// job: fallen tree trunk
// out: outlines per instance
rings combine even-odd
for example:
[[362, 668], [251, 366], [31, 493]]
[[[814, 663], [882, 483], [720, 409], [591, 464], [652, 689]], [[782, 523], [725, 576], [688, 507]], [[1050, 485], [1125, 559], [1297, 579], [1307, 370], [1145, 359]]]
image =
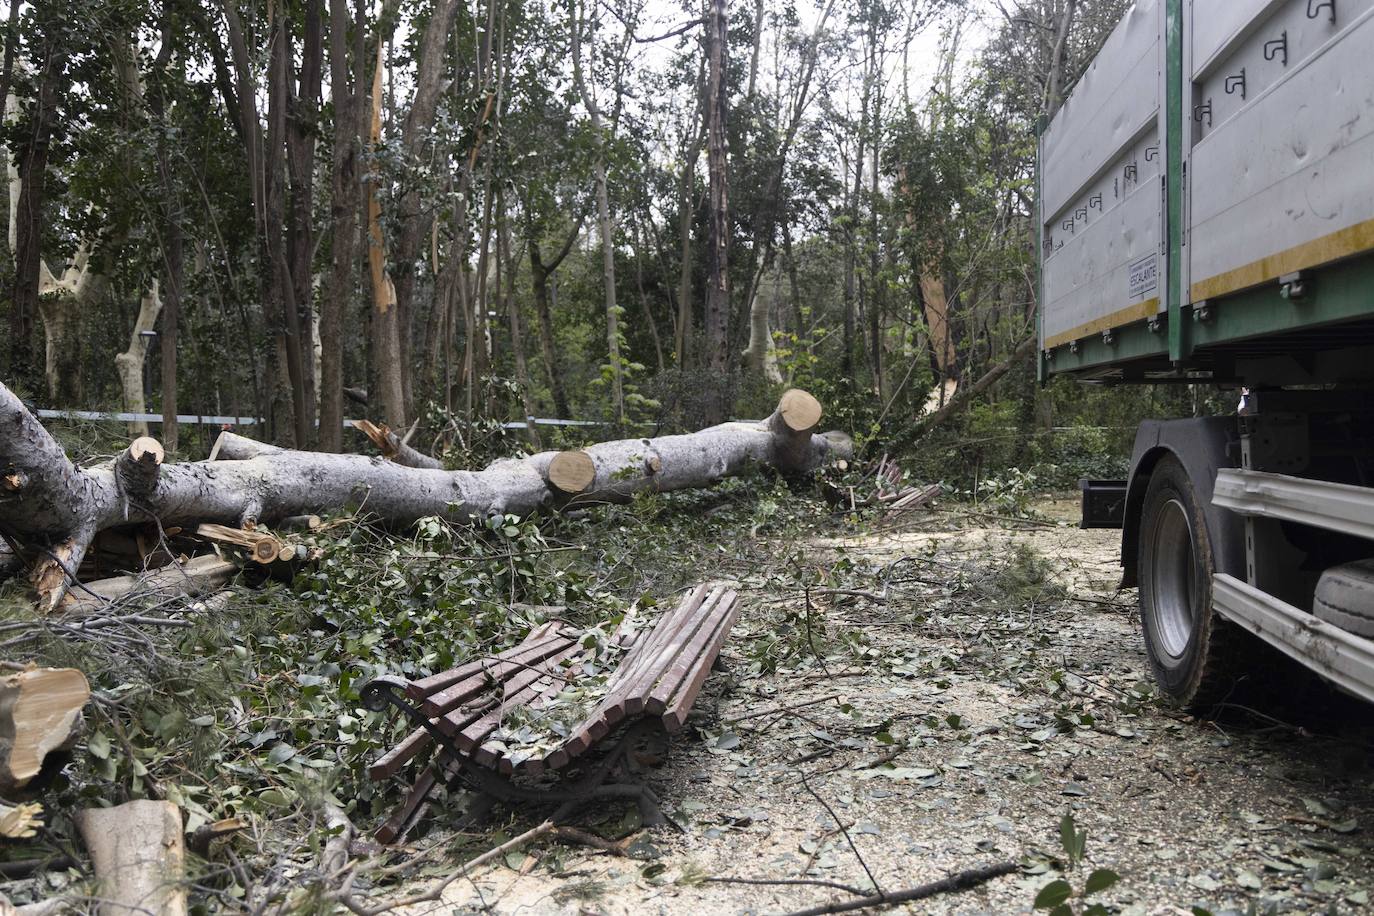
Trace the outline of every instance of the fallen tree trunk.
[[0, 474], [16, 474], [22, 482], [12, 490], [0, 490], [0, 516], [7, 533], [38, 551], [30, 573], [42, 611], [52, 611], [61, 603], [96, 531], [148, 521], [190, 529], [205, 523], [246, 528], [284, 518], [354, 507], [389, 524], [407, 524], [433, 514], [455, 522], [480, 522], [495, 514], [525, 515], [574, 500], [624, 500], [643, 490], [663, 491], [706, 486], [762, 463], [790, 475], [806, 474], [832, 460], [851, 457], [852, 445], [844, 434], [814, 435], [822, 407], [810, 394], [796, 390], [785, 393], [776, 412], [762, 423], [724, 423], [693, 434], [603, 443], [579, 453], [544, 452], [526, 458], [499, 460], [480, 472], [407, 467], [383, 458], [287, 450], [222, 432], [209, 461], [167, 464], [153, 440], [139, 439], [109, 466], [80, 470], [18, 399], [0, 384]]
[[104, 916], [131, 916], [135, 914], [155, 913], [164, 916], [184, 916], [187, 910], [184, 877], [183, 821], [177, 806], [170, 802], [144, 799], [129, 802], [113, 808], [92, 808], [79, 811], [75, 820], [90, 853], [101, 900], [97, 911]]
[[82, 723], [82, 710], [90, 696], [90, 688], [84, 675], [79, 670], [67, 668], [35, 668], [0, 677], [0, 792], [8, 793], [27, 785], [39, 772], [48, 753], [69, 748], [79, 736]]

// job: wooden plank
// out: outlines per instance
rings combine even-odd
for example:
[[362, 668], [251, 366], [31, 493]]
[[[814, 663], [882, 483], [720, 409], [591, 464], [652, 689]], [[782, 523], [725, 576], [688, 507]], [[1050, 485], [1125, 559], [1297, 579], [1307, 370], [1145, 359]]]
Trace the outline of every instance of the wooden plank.
[[728, 594], [732, 606], [714, 641], [700, 658], [681, 689], [676, 694], [661, 718], [665, 730], [672, 734], [679, 731], [684, 725], [691, 708], [711, 668], [712, 664], [719, 653], [730, 630], [738, 618], [740, 606], [737, 595], [732, 591]]
[[574, 641], [565, 636], [543, 642], [504, 657], [498, 656], [483, 662], [483, 668], [423, 701], [420, 712], [431, 717], [438, 717], [491, 688], [494, 682], [501, 682], [516, 673], [572, 645]]
[[[489, 658], [480, 658], [459, 666], [413, 681], [407, 686], [406, 693], [411, 700], [419, 702], [480, 670], [484, 664], [489, 663]], [[522, 642], [496, 656], [519, 652], [529, 649], [547, 639], [555, 638], [560, 635], [560, 621], [549, 621], [533, 629]]]
[[406, 738], [369, 766], [368, 775], [371, 780], [376, 781], [389, 778], [397, 773], [414, 756], [432, 744], [433, 738], [424, 728], [417, 728]]
[[427, 767], [418, 777], [402, 803], [396, 807], [388, 818], [374, 833], [374, 838], [383, 845], [387, 845], [395, 841], [404, 831], [424, 805], [437, 780], [433, 767]]
[[732, 612], [737, 599], [734, 592], [726, 592], [713, 605], [709, 619], [705, 620], [682, 650], [652, 687], [644, 703], [645, 713], [652, 715], [661, 715], [689, 673], [697, 667], [703, 655], [709, 652], [710, 646], [719, 644], [719, 631]]
[[709, 591], [709, 584], [699, 584], [674, 607], [663, 615], [646, 637], [640, 637], [625, 658], [608, 686], [608, 695], [643, 671], [645, 666], [651, 661], [655, 652], [669, 637], [674, 629], [686, 615], [696, 610], [705, 599]]

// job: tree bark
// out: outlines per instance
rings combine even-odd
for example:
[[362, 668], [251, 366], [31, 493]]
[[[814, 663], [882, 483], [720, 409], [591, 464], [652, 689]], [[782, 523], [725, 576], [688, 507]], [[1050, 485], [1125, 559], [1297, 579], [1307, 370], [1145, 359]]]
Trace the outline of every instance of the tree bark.
[[[390, 524], [409, 524], [424, 516], [437, 515], [456, 522], [479, 522], [503, 512], [523, 515], [578, 499], [625, 499], [642, 490], [662, 491], [705, 486], [761, 463], [787, 474], [806, 474], [834, 458], [848, 457], [853, 448], [841, 437], [812, 434], [821, 411], [814, 398], [800, 390], [786, 393], [775, 415], [763, 423], [725, 423], [694, 434], [604, 443], [587, 449], [596, 471], [583, 488], [551, 488], [549, 466], [560, 453], [546, 451], [524, 459], [501, 460], [477, 472], [408, 467], [378, 458], [287, 450], [223, 432], [214, 452], [216, 460], [151, 466], [138, 441], [110, 466], [79, 470], [9, 389], [0, 387], [0, 464], [23, 476], [14, 492], [0, 491], [7, 528], [22, 542], [47, 545], [31, 571], [42, 609], [52, 611], [60, 605], [94, 533], [106, 528], [157, 520], [165, 527], [210, 523], [241, 526], [361, 504], [366, 512]], [[121, 479], [144, 481], [138, 488], [119, 483]]]

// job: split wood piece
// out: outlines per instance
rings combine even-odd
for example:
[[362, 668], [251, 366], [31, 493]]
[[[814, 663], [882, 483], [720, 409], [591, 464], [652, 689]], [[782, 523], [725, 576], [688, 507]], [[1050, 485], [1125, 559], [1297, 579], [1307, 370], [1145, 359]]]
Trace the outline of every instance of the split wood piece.
[[70, 668], [35, 668], [0, 677], [0, 792], [9, 792], [23, 787], [38, 775], [47, 755], [56, 751], [70, 749], [81, 734], [83, 708], [90, 698], [90, 687], [83, 672]]
[[[32, 562], [30, 573], [43, 612], [58, 608], [97, 531], [156, 520], [165, 528], [212, 524], [242, 528], [259, 520], [268, 524], [289, 516], [324, 513], [359, 504], [380, 521], [401, 526], [434, 514], [454, 523], [482, 523], [493, 514], [525, 515], [569, 501], [548, 483], [547, 470], [556, 454], [547, 452], [516, 460], [497, 461], [481, 472], [409, 467], [369, 457], [289, 450], [254, 442], [230, 432], [221, 433], [211, 461], [160, 464], [155, 485], [143, 500], [130, 497], [112, 467], [78, 468], [12, 391], [0, 383], [0, 470], [22, 482], [17, 493], [1, 493], [7, 532]], [[597, 471], [594, 482], [577, 500], [626, 502], [637, 493], [705, 487], [763, 464], [790, 476], [806, 474], [852, 454], [852, 444], [844, 434], [817, 435], [801, 427], [818, 413], [809, 394], [786, 394], [779, 409], [768, 421], [724, 423], [692, 434], [602, 443], [585, 449]]]
[[278, 561], [287, 545], [272, 534], [217, 524], [201, 524], [195, 530], [195, 534], [202, 539], [212, 543], [235, 547], [246, 551], [250, 559], [263, 566]]
[[281, 519], [274, 523], [274, 529], [278, 531], [285, 531], [314, 532], [322, 528], [324, 523], [320, 516], [312, 514], [292, 516]]
[[922, 488], [911, 488], [901, 494], [899, 498], [889, 504], [886, 510], [889, 515], [899, 513], [906, 510], [923, 506], [940, 494], [941, 488], [939, 484], [932, 484]]
[[227, 584], [240, 570], [236, 564], [212, 554], [194, 557], [184, 564], [173, 563], [144, 574], [114, 577], [87, 583], [66, 597], [63, 609], [75, 613], [88, 613], [97, 611], [114, 601], [125, 599], [175, 595], [194, 597], [215, 592]]
[[352, 420], [352, 425], [365, 435], [382, 454], [384, 458], [406, 467], [432, 469], [442, 469], [442, 463], [436, 459], [420, 452], [409, 445], [398, 436], [385, 424], [375, 424], [368, 420]]
[[102, 898], [97, 911], [104, 916], [128, 916], [151, 913], [167, 916], [183, 916], [186, 912], [186, 894], [184, 880], [183, 821], [178, 808], [172, 802], [143, 799], [129, 802], [113, 808], [92, 808], [77, 812], [76, 823], [91, 855], [93, 868], [99, 887], [96, 896]]
[[187, 847], [197, 854], [204, 858], [209, 856], [212, 843], [217, 840], [247, 829], [250, 825], [248, 821], [237, 817], [232, 817], [203, 824], [195, 830], [187, 841]]
[[[25, 839], [34, 837], [43, 825], [43, 808], [41, 804], [33, 803], [22, 803], [12, 807], [0, 801], [0, 839]], [[8, 876], [4, 871], [0, 869], [0, 876]], [[0, 907], [0, 915], [4, 912]]]

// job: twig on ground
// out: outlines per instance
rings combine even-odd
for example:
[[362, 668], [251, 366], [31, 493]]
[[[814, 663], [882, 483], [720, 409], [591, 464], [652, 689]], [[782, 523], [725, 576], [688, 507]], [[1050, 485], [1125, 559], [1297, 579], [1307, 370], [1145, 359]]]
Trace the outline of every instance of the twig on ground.
[[1015, 871], [1019, 868], [1015, 863], [1007, 862], [959, 872], [939, 880], [908, 889], [889, 893], [880, 893], [854, 900], [845, 901], [792, 912], [786, 916], [823, 916], [881, 906], [887, 906], [924, 899], [944, 893], [964, 891]]
[[751, 712], [738, 716], [723, 720], [723, 724], [730, 725], [747, 720], [777, 713], [783, 713], [832, 700], [838, 699], [840, 694], [831, 694], [826, 696], [789, 705]]
[[553, 821], [549, 820], [468, 861], [448, 876], [442, 879], [425, 891], [397, 900], [371, 907], [365, 906], [346, 891], [336, 897], [337, 901], [358, 916], [378, 916], [391, 910], [426, 902], [439, 901], [445, 889], [454, 882], [467, 876], [471, 870], [478, 868], [498, 858], [511, 850], [542, 836], [555, 832], [557, 829]]
[[826, 887], [844, 891], [855, 896], [863, 896], [866, 892], [856, 887], [835, 882], [817, 879], [776, 879], [746, 878], [723, 876], [714, 876], [703, 879], [708, 883], [724, 883], [749, 885], [810, 886]]
[[872, 873], [844, 825], [834, 810], [824, 798], [811, 787], [804, 774], [799, 774], [802, 785], [825, 809], [838, 826], [845, 839], [865, 872], [872, 886], [882, 895], [881, 886]]

